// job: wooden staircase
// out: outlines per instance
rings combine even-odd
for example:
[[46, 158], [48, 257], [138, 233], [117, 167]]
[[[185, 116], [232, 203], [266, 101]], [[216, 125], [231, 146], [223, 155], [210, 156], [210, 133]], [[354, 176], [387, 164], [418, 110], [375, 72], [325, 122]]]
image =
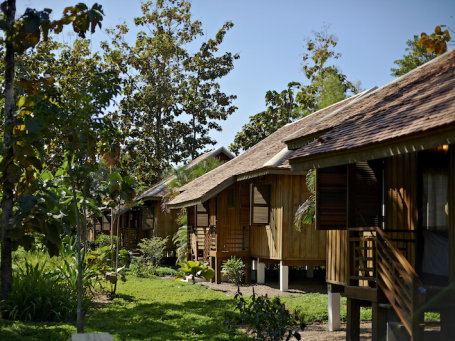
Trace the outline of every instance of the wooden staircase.
[[425, 289], [415, 270], [409, 262], [393, 243], [392, 241], [382, 229], [376, 227], [375, 231], [376, 267], [376, 281], [378, 286], [382, 291], [409, 334], [412, 340], [417, 340], [422, 338], [422, 333], [423, 313], [421, 307], [425, 301]]

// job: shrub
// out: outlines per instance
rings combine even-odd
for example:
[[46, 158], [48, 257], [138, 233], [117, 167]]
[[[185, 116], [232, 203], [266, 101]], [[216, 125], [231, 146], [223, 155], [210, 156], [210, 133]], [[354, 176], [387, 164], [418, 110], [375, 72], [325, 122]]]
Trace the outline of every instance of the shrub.
[[[188, 230], [186, 223], [185, 225], [180, 226], [176, 233], [174, 235], [172, 240], [176, 246], [176, 253], [177, 259], [179, 262], [183, 261], [187, 259], [188, 245], [188, 234], [187, 236]], [[186, 218], [186, 213], [185, 216]]]
[[232, 282], [233, 283], [238, 287], [238, 292], [240, 289], [240, 285], [243, 281], [246, 273], [245, 269], [245, 265], [241, 258], [233, 257], [229, 259], [223, 264], [223, 266], [222, 273], [227, 277], [228, 281]]
[[161, 277], [165, 277], [170, 276], [175, 277], [177, 276], [177, 272], [175, 269], [167, 267], [159, 267], [155, 269], [155, 275]]
[[[103, 234], [99, 234], [93, 243], [94, 248], [97, 249], [107, 246], [110, 246], [111, 244], [111, 236], [109, 235]], [[116, 245], [118, 237], [116, 236], [112, 236], [112, 245]]]
[[166, 246], [168, 241], [168, 237], [164, 238], [156, 237], [148, 238], [141, 239], [141, 241], [138, 245], [143, 255], [143, 260], [147, 262], [151, 262], [154, 267], [158, 267], [163, 257]]
[[236, 305], [235, 309], [239, 311], [239, 316], [226, 315], [225, 323], [231, 331], [235, 331], [235, 328], [239, 325], [246, 325], [249, 333], [257, 340], [275, 341], [282, 340], [290, 340], [292, 336], [299, 341], [301, 337], [298, 331], [299, 329], [303, 330], [305, 326], [303, 319], [298, 312], [291, 314], [277, 296], [271, 299], [266, 296], [257, 296], [254, 292], [250, 299], [245, 299], [240, 292], [235, 295]]
[[126, 270], [126, 265], [129, 261], [129, 253], [125, 250], [120, 250], [118, 256], [119, 265], [124, 265], [118, 268], [114, 268], [115, 247], [105, 246], [87, 253], [85, 261], [91, 277], [96, 280], [102, 289], [102, 281], [109, 285], [109, 289], [108, 293], [111, 297], [115, 296], [118, 280], [127, 281], [124, 273]]
[[142, 257], [138, 257], [138, 258], [133, 259], [130, 264], [128, 269], [129, 273], [136, 277], [149, 278], [155, 275], [155, 271], [156, 269], [152, 263], [143, 261]]
[[196, 261], [190, 261], [188, 260], [177, 264], [180, 266], [179, 271], [177, 274], [177, 278], [181, 278], [186, 276], [190, 276], [194, 285], [195, 281], [195, 277], [202, 277], [209, 280], [214, 277], [215, 273], [213, 269], [206, 264], [208, 263]]
[[[22, 266], [17, 268], [14, 275], [13, 288], [9, 296], [7, 301], [2, 303], [2, 310], [7, 318], [17, 320], [38, 322], [47, 321], [63, 321], [74, 320], [76, 313], [76, 292], [68, 283], [59, 276], [60, 272], [55, 270], [47, 269], [46, 263], [37, 263], [35, 266], [27, 262]], [[84, 307], [88, 308], [90, 302], [86, 297], [84, 300]]]

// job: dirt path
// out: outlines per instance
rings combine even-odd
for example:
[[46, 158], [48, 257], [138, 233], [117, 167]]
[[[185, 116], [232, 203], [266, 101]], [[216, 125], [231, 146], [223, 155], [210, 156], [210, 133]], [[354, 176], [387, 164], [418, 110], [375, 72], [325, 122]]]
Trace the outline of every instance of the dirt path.
[[[294, 281], [290, 286], [288, 292], [281, 292], [277, 283], [272, 282], [265, 285], [261, 284], [242, 285], [240, 289], [243, 295], [252, 295], [254, 291], [258, 295], [278, 296], [312, 293], [318, 293], [327, 294], [326, 283], [316, 280], [302, 280], [300, 281]], [[219, 284], [207, 282], [200, 282], [199, 284], [207, 287], [215, 291], [223, 292], [228, 295], [234, 295], [237, 291], [237, 287], [231, 283], [225, 282]]]
[[[293, 282], [288, 292], [281, 292], [277, 283], [268, 283], [265, 285], [258, 284], [242, 285], [240, 289], [243, 295], [253, 295], [253, 289], [256, 294], [261, 295], [275, 296], [296, 295], [308, 293], [319, 293], [326, 294], [326, 283], [315, 280], [302, 280]], [[308, 324], [305, 329], [301, 332], [302, 340], [329, 340], [331, 341], [346, 340], [346, 324], [342, 322], [340, 331], [331, 332], [329, 331], [326, 323], [314, 323], [312, 324]], [[197, 283], [213, 290], [222, 292], [228, 295], [235, 295], [237, 288], [234, 284], [224, 282], [220, 284], [205, 282]], [[361, 323], [361, 340], [371, 340], [371, 323]]]

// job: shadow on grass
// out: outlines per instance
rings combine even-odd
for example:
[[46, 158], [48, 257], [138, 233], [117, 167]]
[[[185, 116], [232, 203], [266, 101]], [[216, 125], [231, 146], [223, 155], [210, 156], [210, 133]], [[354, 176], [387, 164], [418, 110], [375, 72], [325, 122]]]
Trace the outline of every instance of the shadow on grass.
[[29, 340], [35, 341], [42, 340], [50, 341], [48, 340], [68, 340], [73, 332], [75, 332], [75, 328], [69, 325], [59, 326], [58, 324], [42, 323], [27, 323], [4, 320], [0, 320], [0, 340], [16, 341]]
[[225, 312], [232, 309], [232, 301], [220, 300], [206, 300], [205, 299], [184, 302], [180, 304], [163, 303], [137, 304], [126, 307], [116, 304], [97, 311], [93, 311], [91, 316], [87, 321], [87, 331], [108, 332], [122, 340], [132, 340], [136, 339], [147, 340], [180, 340], [184, 339], [199, 340], [249, 340], [245, 335], [232, 336], [228, 334], [227, 329], [223, 324]]

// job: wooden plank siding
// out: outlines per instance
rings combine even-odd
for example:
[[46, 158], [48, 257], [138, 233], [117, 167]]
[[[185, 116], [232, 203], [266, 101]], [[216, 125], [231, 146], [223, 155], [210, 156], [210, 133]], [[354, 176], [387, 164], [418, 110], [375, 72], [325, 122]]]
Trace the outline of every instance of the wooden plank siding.
[[249, 216], [249, 210], [246, 212], [244, 207], [240, 208], [240, 196], [244, 189], [241, 189], [242, 183], [236, 183], [220, 193], [216, 199], [216, 218], [212, 218], [216, 220], [216, 231], [218, 235], [218, 244], [217, 251], [224, 252], [244, 252], [249, 250], [249, 232], [248, 219], [244, 217], [245, 214]]
[[418, 153], [409, 153], [385, 159], [384, 169], [385, 185], [385, 223], [384, 228], [391, 239], [414, 240], [409, 242], [395, 242], [396, 246], [400, 249], [411, 264], [415, 268], [416, 254], [416, 248], [415, 233], [399, 232], [393, 232], [393, 230], [405, 230], [416, 231], [418, 228], [418, 207], [419, 203], [418, 198]]
[[[266, 260], [286, 260], [296, 265], [309, 265], [324, 264], [326, 256], [326, 238], [325, 231], [317, 231], [313, 225], [305, 225], [300, 233], [294, 229], [294, 216], [299, 205], [305, 201], [309, 194], [306, 188], [305, 176], [277, 175], [268, 175], [260, 178], [238, 182], [219, 193], [215, 198], [210, 199], [209, 208], [209, 217], [210, 225], [215, 227], [215, 241], [212, 245], [211, 255], [225, 258], [235, 254], [250, 257], [257, 257]], [[251, 224], [251, 204], [250, 183], [261, 185], [270, 185], [270, 223], [266, 225]], [[202, 238], [199, 230], [192, 227], [190, 235], [193, 255], [200, 254]], [[189, 221], [195, 221], [194, 208], [187, 209]]]
[[[451, 145], [449, 150], [450, 154], [449, 169], [449, 232], [450, 254], [450, 265], [450, 282], [455, 282], [455, 145]], [[453, 293], [451, 298], [455, 299], [455, 293]]]
[[332, 284], [343, 285], [347, 285], [349, 280], [348, 251], [349, 239], [347, 230], [327, 230], [327, 249], [326, 282]]
[[309, 193], [306, 187], [306, 183], [305, 176], [283, 175], [267, 175], [263, 181], [271, 185], [271, 203], [270, 224], [263, 226], [254, 226], [251, 228], [250, 251], [252, 257], [281, 260], [291, 260], [300, 261], [302, 266], [306, 262], [313, 264], [315, 263], [310, 261], [324, 261], [326, 257], [325, 251], [326, 239], [325, 232], [315, 230], [314, 225], [305, 225], [300, 232], [294, 229], [294, 217], [297, 209], [308, 197]]

